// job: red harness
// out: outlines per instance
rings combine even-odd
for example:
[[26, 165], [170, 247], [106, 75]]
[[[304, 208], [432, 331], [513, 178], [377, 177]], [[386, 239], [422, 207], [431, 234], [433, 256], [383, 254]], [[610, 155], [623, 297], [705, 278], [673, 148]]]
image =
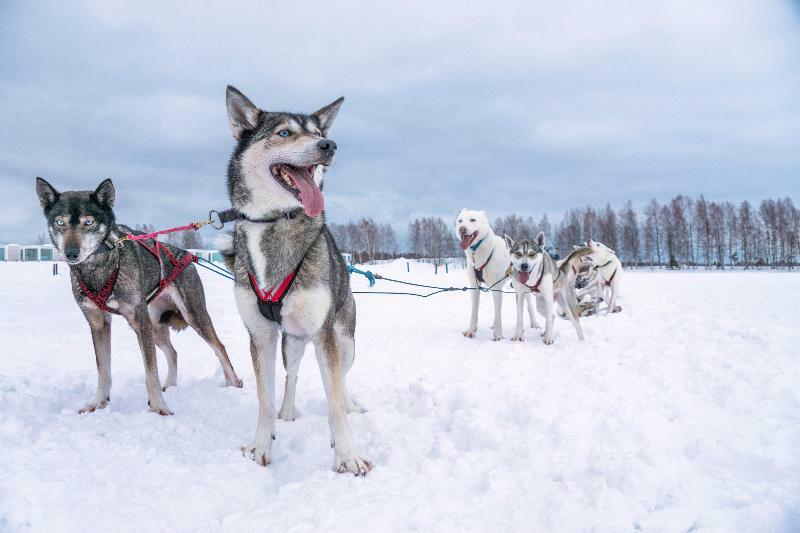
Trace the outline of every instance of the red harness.
[[605, 283], [606, 286], [610, 286], [610, 285], [614, 278], [617, 272], [617, 269], [615, 269], [611, 276]]
[[265, 318], [280, 325], [282, 318], [281, 314], [282, 302], [294, 281], [301, 265], [298, 265], [298, 267], [287, 275], [277, 287], [274, 286], [267, 290], [262, 290], [259, 286], [255, 276], [252, 272], [249, 275], [252, 289], [258, 300], [258, 305], [259, 311]]
[[[174, 267], [168, 276], [159, 280], [159, 284], [151, 291], [146, 300], [147, 305], [155, 299], [174, 281], [189, 264], [197, 261], [199, 257], [187, 252], [177, 260], [165, 245], [154, 238], [154, 246], [150, 247], [141, 240], [135, 241], [156, 257], [159, 263], [159, 267], [163, 272], [163, 262], [159, 252], [163, 250]], [[80, 286], [85, 295], [103, 311], [115, 314], [120, 314], [119, 310], [108, 307], [107, 302], [110, 297], [117, 280], [120, 268], [118, 266], [99, 291], [94, 294], [82, 280], [78, 278]]]
[[538, 293], [539, 291], [538, 289], [543, 279], [544, 267], [543, 267], [540, 273], [540, 275], [537, 281], [534, 286], [530, 287], [532, 286], [524, 285], [526, 286], [532, 291], [530, 292]]

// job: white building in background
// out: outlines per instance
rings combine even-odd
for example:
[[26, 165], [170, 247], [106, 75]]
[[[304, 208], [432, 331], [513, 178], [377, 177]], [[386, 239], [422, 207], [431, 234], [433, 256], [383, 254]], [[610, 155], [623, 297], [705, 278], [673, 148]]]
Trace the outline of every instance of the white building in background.
[[53, 261], [58, 259], [55, 255], [53, 244], [32, 245], [6, 244], [0, 246], [0, 261], [26, 261], [30, 262], [47, 261]]

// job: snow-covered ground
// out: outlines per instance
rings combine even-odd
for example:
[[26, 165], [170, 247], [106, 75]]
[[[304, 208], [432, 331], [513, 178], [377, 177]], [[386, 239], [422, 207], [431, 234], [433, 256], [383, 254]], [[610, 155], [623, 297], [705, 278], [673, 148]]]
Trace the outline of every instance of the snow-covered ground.
[[[298, 389], [298, 420], [278, 423], [272, 465], [264, 469], [242, 457], [239, 446], [250, 442], [256, 424], [257, 404], [246, 334], [236, 311], [229, 282], [203, 270], [211, 315], [245, 385], [243, 389], [226, 388], [212, 353], [191, 330], [172, 335], [179, 354], [179, 385], [164, 396], [176, 415], [164, 418], [147, 412], [142, 364], [134, 334], [117, 318], [112, 333], [112, 403], [103, 411], [78, 416], [75, 410], [92, 397], [97, 375], [88, 328], [72, 299], [67, 275], [52, 277], [50, 264], [0, 264], [0, 342], [0, 530], [19, 531], [406, 531], [800, 531], [800, 335], [797, 308], [800, 297], [800, 275], [781, 273], [627, 273], [622, 314], [583, 319], [586, 341], [581, 344], [567, 322], [558, 321], [556, 343], [545, 347], [536, 332], [528, 330], [526, 343], [488, 340], [493, 306], [484, 294], [478, 338], [470, 340], [460, 335], [468, 321], [468, 295], [458, 292], [425, 299], [358, 294], [357, 360], [348, 380], [354, 395], [370, 411], [349, 416], [356, 443], [376, 467], [365, 479], [333, 473], [324, 395], [313, 353], [305, 354]], [[403, 263], [374, 267], [383, 274], [436, 284], [463, 285], [463, 270], [434, 277], [431, 265], [413, 264], [409, 275]], [[513, 296], [507, 296], [504, 309], [505, 335], [511, 337], [514, 321]], [[354, 289], [365, 289], [365, 278], [353, 276]], [[381, 281], [375, 290], [401, 289]], [[282, 395], [283, 370], [277, 378]]]

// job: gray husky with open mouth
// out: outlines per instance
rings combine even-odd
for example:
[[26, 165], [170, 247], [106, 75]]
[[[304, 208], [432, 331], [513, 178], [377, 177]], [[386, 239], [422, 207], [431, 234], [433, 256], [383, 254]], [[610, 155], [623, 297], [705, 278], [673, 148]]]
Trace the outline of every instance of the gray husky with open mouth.
[[[344, 377], [354, 362], [356, 309], [346, 265], [326, 224], [324, 216], [323, 174], [334, 158], [337, 143], [326, 137], [344, 99], [339, 99], [310, 115], [262, 111], [237, 89], [229, 86], [227, 90], [227, 111], [233, 135], [237, 142], [228, 167], [228, 189], [231, 202], [238, 215], [231, 248], [224, 252], [235, 275], [235, 295], [239, 312], [249, 333], [259, 404], [258, 423], [254, 441], [242, 450], [263, 467], [270, 463], [276, 415], [287, 421], [294, 420], [296, 383], [299, 364], [308, 342], [313, 343], [327, 397], [335, 470], [364, 476], [373, 466], [357, 450], [348, 426], [347, 413], [361, 410], [348, 393]], [[282, 340], [283, 360], [287, 373], [283, 405], [278, 413], [275, 402], [275, 361], [279, 336]]]

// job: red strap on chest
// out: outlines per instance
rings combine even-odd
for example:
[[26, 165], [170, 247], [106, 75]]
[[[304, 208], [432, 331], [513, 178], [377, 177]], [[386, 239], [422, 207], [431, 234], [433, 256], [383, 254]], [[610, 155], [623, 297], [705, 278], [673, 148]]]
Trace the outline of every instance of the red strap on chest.
[[86, 296], [103, 311], [119, 314], [119, 311], [108, 307], [107, 302], [115, 285], [119, 271], [119, 267], [114, 270], [106, 282], [97, 293], [93, 293], [83, 281], [79, 277], [78, 279], [79, 285]]
[[605, 283], [606, 286], [610, 286], [610, 285], [614, 278], [617, 272], [617, 269], [615, 269], [611, 276]]
[[296, 271], [292, 271], [286, 276], [278, 286], [276, 290], [274, 286], [267, 290], [261, 290], [253, 273], [250, 273], [250, 280], [254, 292], [260, 301], [267, 302], [277, 303], [281, 301], [296, 275]]

